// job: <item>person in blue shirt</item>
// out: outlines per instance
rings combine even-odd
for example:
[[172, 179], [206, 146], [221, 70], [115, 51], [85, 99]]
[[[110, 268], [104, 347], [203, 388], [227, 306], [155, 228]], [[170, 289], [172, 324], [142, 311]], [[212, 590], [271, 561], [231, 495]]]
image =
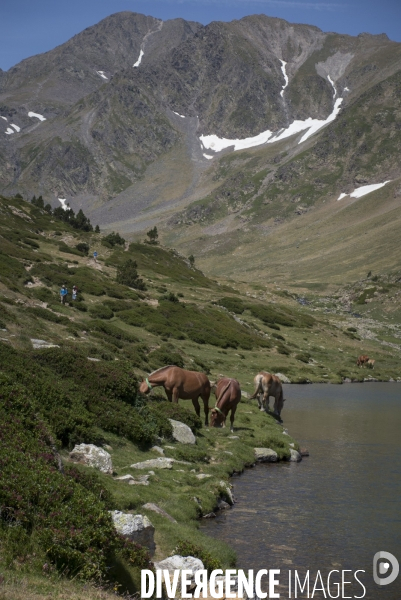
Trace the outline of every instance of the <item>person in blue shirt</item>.
[[62, 285], [61, 289], [60, 290], [60, 296], [61, 304], [65, 305], [66, 301], [67, 293], [68, 295], [68, 290], [65, 285]]

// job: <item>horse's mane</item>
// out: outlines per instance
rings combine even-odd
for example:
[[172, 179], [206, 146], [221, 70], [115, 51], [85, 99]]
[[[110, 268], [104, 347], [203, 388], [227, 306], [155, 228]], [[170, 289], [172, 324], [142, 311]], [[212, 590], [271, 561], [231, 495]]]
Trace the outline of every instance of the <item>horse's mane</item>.
[[156, 370], [151, 373], [150, 373], [148, 377], [149, 377], [157, 373], [159, 373], [163, 371], [172, 367], [174, 367], [177, 365], [168, 365], [163, 367], [162, 367]]

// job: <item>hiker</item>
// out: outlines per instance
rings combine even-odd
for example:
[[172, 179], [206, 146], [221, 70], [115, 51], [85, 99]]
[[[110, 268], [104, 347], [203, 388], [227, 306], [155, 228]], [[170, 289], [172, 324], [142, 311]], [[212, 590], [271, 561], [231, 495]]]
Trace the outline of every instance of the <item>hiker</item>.
[[65, 305], [66, 301], [66, 297], [68, 293], [68, 290], [65, 285], [62, 285], [61, 289], [60, 290], [60, 296], [61, 304]]
[[77, 296], [78, 290], [77, 286], [74, 285], [72, 289], [72, 301], [77, 300]]
[[95, 263], [96, 261], [97, 263], [97, 258], [98, 254], [97, 251], [94, 251], [93, 255]]

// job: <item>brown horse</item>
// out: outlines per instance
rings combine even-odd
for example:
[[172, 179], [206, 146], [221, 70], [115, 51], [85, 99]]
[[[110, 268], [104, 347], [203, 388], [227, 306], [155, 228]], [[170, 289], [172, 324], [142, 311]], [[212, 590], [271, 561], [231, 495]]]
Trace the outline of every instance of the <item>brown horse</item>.
[[369, 359], [368, 355], [360, 355], [357, 360], [357, 366], [361, 366], [360, 367], [366, 364], [369, 360]]
[[241, 399], [241, 392], [239, 382], [235, 379], [223, 377], [217, 381], [215, 387], [216, 403], [215, 407], [211, 410], [211, 426], [216, 427], [225, 427], [225, 423], [229, 412], [231, 411], [230, 420], [232, 433], [234, 431], [233, 426], [235, 414], [237, 406]]
[[253, 399], [257, 397], [260, 410], [268, 412], [269, 408], [269, 397], [271, 396], [275, 398], [274, 409], [274, 413], [280, 417], [284, 402], [282, 386], [281, 380], [276, 376], [266, 372], [260, 372], [254, 377], [255, 388], [255, 392], [249, 399]]
[[140, 392], [146, 394], [150, 392], [153, 387], [163, 386], [166, 392], [167, 397], [170, 402], [178, 403], [178, 399], [191, 399], [197, 416], [200, 417], [200, 406], [198, 398], [201, 397], [203, 402], [205, 415], [205, 425], [208, 425], [208, 418], [209, 408], [208, 403], [210, 395], [210, 382], [207, 376], [203, 373], [185, 370], [176, 366], [172, 365], [163, 367], [151, 373], [141, 384], [139, 388]]

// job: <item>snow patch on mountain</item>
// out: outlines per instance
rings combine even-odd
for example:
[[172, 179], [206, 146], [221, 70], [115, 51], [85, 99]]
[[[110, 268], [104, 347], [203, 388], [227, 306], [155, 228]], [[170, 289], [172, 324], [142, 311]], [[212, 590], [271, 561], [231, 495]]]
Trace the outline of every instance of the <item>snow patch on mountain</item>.
[[283, 61], [285, 60], [280, 59], [281, 65], [281, 69], [284, 77], [285, 83], [280, 93], [281, 97], [285, 96], [284, 95], [284, 91], [288, 85], [289, 81], [289, 79], [286, 72], [286, 68], [287, 62]]
[[185, 116], [178, 113], [174, 111], [173, 112], [173, 113], [182, 118], [185, 118]]
[[67, 204], [67, 200], [63, 198], [58, 198], [59, 202], [60, 202], [62, 207], [64, 210], [68, 210], [69, 206]]
[[141, 48], [138, 60], [134, 63], [133, 67], [139, 67], [140, 64], [142, 60], [143, 54], [144, 56], [144, 52]]
[[[234, 151], [245, 149], [264, 144], [274, 143], [300, 132], [307, 130], [298, 143], [302, 143], [327, 124], [335, 120], [336, 116], [339, 114], [343, 98], [336, 99], [332, 113], [324, 120], [315, 119], [309, 118], [303, 121], [299, 120], [295, 120], [289, 127], [281, 130], [274, 134], [269, 130], [264, 131], [256, 136], [243, 139], [230, 139], [220, 138], [216, 135], [200, 136], [200, 140], [204, 148], [218, 152], [230, 147], [234, 147]], [[333, 82], [332, 84], [335, 92], [336, 92]]]
[[108, 80], [108, 78], [105, 74], [104, 71], [96, 71], [97, 74], [101, 77], [106, 80]]
[[41, 121], [45, 121], [46, 119], [43, 115], [30, 111], [29, 113], [28, 111], [28, 116], [32, 118], [35, 117], [39, 119]]
[[388, 180], [384, 182], [377, 184], [372, 184], [364, 186], [357, 188], [350, 194], [341, 193], [338, 199], [337, 198], [338, 201], [342, 199], [348, 195], [353, 198], [359, 198], [364, 196], [383, 187], [392, 180]]
[[14, 131], [20, 132], [21, 128], [17, 125], [12, 123], [11, 126], [12, 127], [16, 130]]
[[14, 130], [9, 127], [8, 127], [5, 133], [7, 134], [5, 135], [9, 135], [14, 134]]
[[3, 116], [0, 117], [5, 120], [6, 122], [7, 120], [7, 118]]

